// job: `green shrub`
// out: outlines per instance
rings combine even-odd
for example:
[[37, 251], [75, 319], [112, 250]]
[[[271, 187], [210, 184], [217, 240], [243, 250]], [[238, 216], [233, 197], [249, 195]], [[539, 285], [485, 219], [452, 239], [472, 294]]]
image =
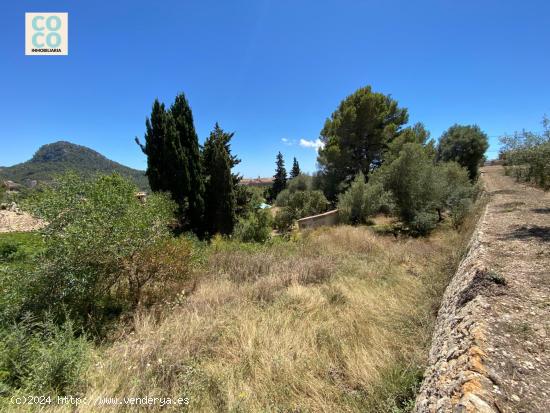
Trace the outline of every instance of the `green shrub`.
[[0, 245], [0, 262], [7, 262], [22, 258], [24, 254], [17, 244], [12, 242], [2, 242]]
[[277, 213], [274, 219], [274, 226], [278, 231], [282, 232], [286, 232], [292, 229], [292, 227], [297, 218], [296, 217], [294, 211], [287, 207], [282, 207]]
[[437, 173], [431, 159], [422, 145], [414, 143], [407, 143], [403, 147], [398, 158], [390, 164], [382, 167], [373, 178], [375, 182], [382, 182], [386, 190], [390, 191], [395, 201], [396, 211], [404, 223], [415, 225], [412, 221], [426, 221], [425, 218], [418, 218], [419, 214], [431, 211], [435, 212], [441, 201], [440, 187], [441, 178]]
[[[34, 271], [30, 271], [24, 275], [29, 281], [28, 297], [21, 310], [38, 315], [45, 312], [52, 312], [55, 319], [62, 320], [66, 312], [83, 324], [101, 326], [103, 317], [111, 317], [136, 302], [136, 298], [120, 293], [120, 285], [128, 285], [128, 264], [157, 245], [163, 245], [170, 237], [169, 224], [173, 223], [174, 204], [165, 195], [157, 194], [150, 195], [144, 204], [135, 197], [137, 189], [133, 184], [117, 175], [101, 176], [89, 181], [85, 181], [70, 173], [62, 177], [51, 187], [38, 194], [30, 200], [28, 206], [34, 214], [47, 221], [49, 225], [42, 230], [45, 242], [45, 250]], [[160, 271], [147, 274], [147, 280], [151, 284], [165, 272]]]
[[532, 182], [545, 189], [550, 189], [550, 120], [544, 116], [543, 121], [543, 132], [539, 134], [526, 131], [509, 136], [504, 136], [499, 139], [503, 145], [501, 152], [501, 156], [505, 161], [505, 169], [507, 174], [516, 178], [516, 180], [523, 182]]
[[328, 201], [320, 190], [314, 190], [296, 191], [292, 193], [288, 189], [284, 189], [279, 195], [277, 199], [277, 205], [281, 208], [278, 212], [275, 218], [275, 227], [280, 231], [288, 231], [292, 226], [295, 220], [305, 217], [318, 214], [326, 211], [329, 205]]
[[245, 218], [241, 218], [238, 222], [234, 231], [234, 237], [243, 242], [258, 242], [262, 243], [266, 241], [270, 238], [272, 221], [270, 212], [268, 210], [256, 209], [256, 211], [252, 212]]
[[438, 221], [438, 215], [434, 212], [420, 211], [415, 214], [413, 219], [409, 223], [409, 229], [413, 235], [419, 235], [423, 236], [426, 235], [433, 230], [436, 226]]
[[290, 193], [293, 193], [299, 191], [303, 191], [312, 190], [313, 179], [310, 175], [301, 174], [293, 178], [287, 183], [287, 187]]
[[90, 347], [84, 336], [76, 337], [72, 323], [68, 321], [59, 326], [49, 321], [41, 323], [32, 322], [27, 319], [19, 323], [5, 326], [0, 331], [0, 393], [7, 394], [19, 389], [38, 394], [53, 394], [57, 395], [74, 394], [82, 383], [82, 374], [87, 364]]
[[380, 210], [384, 204], [388, 204], [388, 193], [385, 192], [382, 186], [379, 182], [372, 182], [367, 184], [363, 174], [359, 173], [354, 180], [346, 192], [340, 195], [338, 205], [340, 222], [356, 225], [357, 224], [367, 224], [368, 218]]
[[461, 198], [457, 202], [453, 204], [449, 212], [452, 224], [457, 229], [464, 221], [472, 209], [473, 203], [471, 199], [467, 198]]

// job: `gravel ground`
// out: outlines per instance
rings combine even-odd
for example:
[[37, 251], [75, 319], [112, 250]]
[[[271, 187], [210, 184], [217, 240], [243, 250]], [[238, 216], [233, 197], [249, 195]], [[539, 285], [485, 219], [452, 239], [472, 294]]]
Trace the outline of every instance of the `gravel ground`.
[[516, 183], [512, 178], [504, 176], [502, 167], [484, 167], [483, 178], [491, 197], [484, 226], [487, 264], [497, 277], [501, 277], [506, 284], [501, 293], [487, 297], [488, 309], [485, 320], [486, 325], [485, 364], [491, 375], [496, 406], [503, 412], [550, 412], [550, 193], [528, 186]]

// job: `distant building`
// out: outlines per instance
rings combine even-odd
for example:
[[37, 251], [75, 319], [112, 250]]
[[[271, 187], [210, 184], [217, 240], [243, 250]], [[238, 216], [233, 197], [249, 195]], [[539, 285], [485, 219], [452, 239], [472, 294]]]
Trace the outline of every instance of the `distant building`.
[[241, 179], [240, 183], [243, 185], [250, 186], [267, 186], [271, 185], [273, 181], [273, 177], [263, 178], [259, 177], [257, 178], [245, 178]]

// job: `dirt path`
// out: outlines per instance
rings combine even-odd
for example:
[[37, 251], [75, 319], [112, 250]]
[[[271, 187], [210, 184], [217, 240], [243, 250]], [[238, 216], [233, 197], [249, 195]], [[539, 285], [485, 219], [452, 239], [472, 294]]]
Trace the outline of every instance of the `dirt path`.
[[432, 341], [428, 366], [414, 409], [415, 413], [449, 412], [456, 413], [474, 412], [483, 413], [550, 413], [550, 193], [517, 183], [512, 178], [504, 176], [502, 166], [483, 167], [482, 176], [488, 195], [488, 202], [471, 239], [468, 251], [447, 288], [440, 307]]
[[481, 227], [483, 234], [481, 241], [485, 248], [485, 263], [497, 281], [502, 277], [506, 284], [496, 292], [487, 296], [488, 307], [485, 322], [486, 337], [484, 362], [492, 382], [496, 407], [505, 412], [550, 412], [550, 193], [517, 183], [511, 178], [503, 175], [502, 167], [492, 166], [483, 168], [482, 176], [491, 197], [488, 206], [486, 218]]

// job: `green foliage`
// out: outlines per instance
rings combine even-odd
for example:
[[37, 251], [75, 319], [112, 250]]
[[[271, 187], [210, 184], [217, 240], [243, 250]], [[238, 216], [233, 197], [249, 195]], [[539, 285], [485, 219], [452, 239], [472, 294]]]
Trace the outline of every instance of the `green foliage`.
[[281, 207], [275, 218], [275, 225], [278, 230], [285, 231], [289, 230], [292, 226], [295, 220], [305, 217], [318, 214], [324, 212], [328, 209], [329, 203], [322, 191], [316, 190], [295, 191], [291, 193], [289, 189], [282, 192], [277, 199], [277, 206]]
[[486, 134], [476, 125], [468, 125], [464, 126], [455, 124], [445, 131], [441, 137], [437, 149], [437, 154], [438, 160], [445, 162], [450, 161], [455, 161], [468, 170], [470, 179], [473, 180], [477, 177], [479, 164], [483, 161], [485, 152], [488, 148], [488, 139]]
[[438, 196], [435, 192], [436, 184], [436, 174], [432, 162], [423, 146], [415, 143], [407, 143], [403, 147], [398, 158], [390, 164], [385, 166], [380, 172], [381, 173], [385, 188], [391, 192], [394, 198], [399, 215], [404, 222], [409, 224], [414, 221], [418, 213], [429, 210], [435, 210], [438, 202]]
[[235, 238], [243, 242], [257, 242], [261, 243], [265, 242], [270, 238], [272, 222], [270, 211], [257, 208], [245, 218], [240, 218], [236, 226], [234, 233]]
[[296, 220], [295, 212], [289, 208], [285, 207], [279, 210], [275, 216], [274, 221], [274, 226], [278, 231], [282, 232], [286, 232], [291, 230]]
[[501, 156], [505, 161], [506, 174], [514, 176], [519, 181], [528, 182], [532, 182], [545, 189], [550, 189], [550, 120], [545, 116], [542, 123], [544, 129], [541, 134], [526, 131], [518, 132], [511, 136], [504, 136], [499, 139], [503, 145], [501, 152]]
[[323, 189], [329, 199], [335, 200], [337, 196], [355, 177], [361, 171], [367, 178], [372, 170], [380, 166], [386, 146], [399, 134], [401, 126], [407, 122], [408, 118], [407, 109], [399, 108], [397, 101], [386, 95], [374, 92], [369, 85], [359, 89], [342, 101], [337, 109], [326, 122], [320, 134], [324, 147], [319, 150], [318, 161], [323, 179]]
[[434, 192], [440, 197], [438, 211], [448, 210], [453, 224], [456, 228], [461, 224], [468, 214], [472, 205], [472, 199], [474, 195], [474, 187], [469, 179], [468, 171], [455, 162], [446, 162], [436, 165], [437, 181], [437, 186]]
[[272, 200], [276, 199], [280, 192], [286, 188], [287, 182], [287, 173], [285, 167], [283, 156], [281, 152], [278, 152], [276, 159], [276, 170], [273, 182], [270, 191], [269, 195]]
[[6, 242], [1, 242], [0, 245], [0, 262], [5, 261], [11, 261], [17, 258], [19, 252], [20, 255], [20, 252], [17, 244]]
[[206, 232], [210, 235], [220, 234], [227, 235], [232, 234], [236, 221], [236, 202], [235, 191], [236, 183], [231, 171], [235, 159], [231, 156], [229, 142], [233, 134], [229, 134], [225, 132], [216, 124], [214, 129], [205, 143], [202, 155], [205, 180], [205, 206], [204, 227]]
[[172, 157], [174, 162], [175, 178], [172, 182], [169, 190], [181, 209], [181, 215], [184, 219], [185, 224], [184, 228], [198, 232], [202, 226], [203, 213], [205, 207], [203, 198], [205, 189], [203, 180], [198, 139], [194, 126], [192, 111], [184, 94], [180, 93], [176, 97], [174, 102], [170, 109], [170, 114], [174, 122], [175, 137], [173, 143]]
[[[115, 172], [132, 181], [142, 190], [149, 190], [149, 185], [144, 172], [130, 168], [108, 159], [99, 153], [87, 147], [64, 141], [60, 141], [41, 146], [30, 160], [13, 166], [0, 168], [0, 180], [10, 180], [24, 185], [29, 184], [33, 181], [48, 183], [54, 180], [56, 176], [71, 171], [75, 172], [84, 177], [90, 178], [100, 173], [107, 174]], [[3, 190], [0, 186], [0, 202], [2, 202], [1, 190]], [[23, 192], [25, 187], [20, 188]]]
[[368, 217], [378, 212], [383, 204], [388, 202], [388, 194], [384, 192], [383, 186], [378, 182], [366, 183], [364, 175], [360, 172], [355, 178], [346, 192], [340, 195], [338, 205], [340, 222], [354, 225], [367, 223]]
[[198, 232], [202, 225], [204, 205], [203, 194], [204, 190], [200, 159], [198, 138], [194, 128], [192, 113], [184, 94], [179, 94], [169, 110], [165, 110], [165, 105], [156, 99], [153, 105], [150, 119], [146, 119], [145, 145], [141, 144], [136, 137], [136, 142], [147, 156], [148, 161], [147, 174], [151, 188], [154, 192], [169, 192], [179, 208], [178, 212], [180, 223], [184, 229], [188, 229]]
[[430, 135], [429, 131], [427, 131], [422, 123], [416, 123], [415, 125], [403, 129], [387, 146], [387, 150], [384, 154], [384, 162], [390, 163], [398, 157], [405, 144], [410, 143], [415, 143], [424, 146], [427, 152], [429, 157], [434, 158], [435, 156], [435, 145], [433, 140], [429, 140]]
[[239, 184], [235, 186], [236, 210], [235, 210], [237, 218], [244, 218], [257, 209], [259, 205], [265, 201], [262, 188], [258, 187], [248, 186]]
[[315, 189], [313, 187], [313, 179], [310, 175], [300, 174], [292, 178], [288, 183], [288, 189], [291, 194], [297, 191], [303, 191]]
[[[20, 286], [26, 292], [20, 311], [29, 311], [36, 315], [51, 312], [55, 320], [63, 319], [67, 313], [82, 325], [91, 327], [100, 325], [102, 321], [136, 300], [132, 296], [127, 303], [116, 290], [129, 282], [128, 264], [146, 250], [166, 241], [170, 236], [168, 225], [172, 223], [175, 206], [164, 194], [153, 194], [143, 203], [135, 198], [136, 187], [118, 175], [102, 176], [86, 182], [75, 175], [68, 174], [58, 180], [55, 185], [29, 199], [27, 207], [36, 215], [50, 223], [42, 231], [45, 243], [44, 252], [37, 260], [35, 269], [26, 271], [25, 280]], [[162, 273], [152, 271], [147, 278], [149, 283], [155, 282]]]
[[88, 363], [90, 347], [86, 340], [85, 336], [75, 337], [75, 331], [72, 323], [68, 321], [59, 326], [50, 321], [40, 322], [34, 322], [26, 319], [18, 323], [3, 326], [0, 330], [0, 394], [5, 395], [11, 394], [19, 389], [33, 394], [50, 395], [64, 395], [77, 393], [81, 384], [84, 370]]
[[293, 165], [290, 174], [290, 178], [293, 179], [300, 175], [301, 174], [301, 170], [300, 169], [299, 164], [296, 158], [294, 156], [293, 161]]
[[424, 235], [434, 228], [439, 220], [443, 219], [443, 212], [448, 210], [455, 226], [459, 225], [468, 213], [473, 193], [473, 187], [469, 179], [467, 171], [455, 162], [433, 164], [433, 153], [431, 145], [424, 146], [418, 143], [405, 143], [397, 158], [392, 163], [387, 163], [374, 174], [368, 185], [381, 184], [385, 190], [391, 194], [391, 200], [394, 202], [396, 213], [413, 234]]

